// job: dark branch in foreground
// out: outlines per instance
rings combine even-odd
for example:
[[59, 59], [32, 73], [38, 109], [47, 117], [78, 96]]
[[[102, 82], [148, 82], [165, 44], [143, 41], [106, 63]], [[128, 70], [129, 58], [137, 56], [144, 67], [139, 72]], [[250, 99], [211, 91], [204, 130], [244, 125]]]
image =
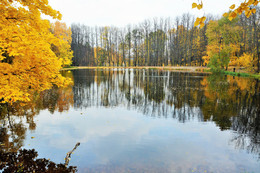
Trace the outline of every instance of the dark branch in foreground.
[[78, 142], [73, 149], [69, 152], [67, 154], [65, 158], [65, 166], [67, 167], [69, 163], [70, 157], [71, 159], [71, 154], [75, 151], [80, 144], [79, 142]]

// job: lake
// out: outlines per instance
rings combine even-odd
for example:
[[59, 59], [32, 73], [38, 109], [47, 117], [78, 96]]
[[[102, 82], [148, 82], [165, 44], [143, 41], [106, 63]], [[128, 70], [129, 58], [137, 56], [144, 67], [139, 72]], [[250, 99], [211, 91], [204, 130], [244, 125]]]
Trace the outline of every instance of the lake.
[[254, 79], [219, 75], [211, 75], [199, 73], [174, 72], [157, 70], [109, 69], [81, 69], [83, 70], [62, 71], [63, 75], [71, 78], [75, 83], [67, 88], [54, 88], [35, 95], [34, 100], [27, 105], [9, 108], [9, 117], [2, 109], [1, 118], [1, 149], [5, 151], [15, 151], [21, 148], [34, 149], [38, 152], [38, 157], [49, 159], [57, 163], [63, 163], [67, 153], [79, 142], [80, 144], [72, 154], [69, 164], [77, 167], [78, 172], [109, 172], [114, 173], [118, 172], [177, 173], [203, 172], [226, 173], [257, 173], [260, 169], [260, 82]]

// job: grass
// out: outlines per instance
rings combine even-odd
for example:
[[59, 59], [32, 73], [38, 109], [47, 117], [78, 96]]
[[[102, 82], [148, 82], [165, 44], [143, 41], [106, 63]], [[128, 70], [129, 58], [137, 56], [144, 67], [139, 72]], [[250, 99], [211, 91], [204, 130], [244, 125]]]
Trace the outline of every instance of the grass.
[[224, 71], [220, 72], [223, 73], [227, 75], [235, 76], [246, 77], [250, 77], [260, 79], [260, 74], [245, 73], [239, 72]]
[[246, 77], [260, 79], [260, 74], [256, 74], [243, 72], [237, 72], [227, 71], [223, 70], [215, 72], [210, 70], [211, 69], [209, 69], [205, 71], [213, 73], [218, 73], [226, 75], [236, 76], [241, 77]]

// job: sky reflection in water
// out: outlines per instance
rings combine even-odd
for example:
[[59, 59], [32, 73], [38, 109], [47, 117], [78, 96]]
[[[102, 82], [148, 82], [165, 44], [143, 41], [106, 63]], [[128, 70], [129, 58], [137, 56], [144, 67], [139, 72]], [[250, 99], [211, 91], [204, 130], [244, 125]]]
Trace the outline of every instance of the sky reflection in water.
[[[256, 87], [256, 101], [253, 100], [247, 109], [241, 108], [248, 103], [243, 103], [244, 97], [250, 97], [244, 93], [243, 89], [234, 87], [239, 86], [239, 82], [245, 82], [240, 79], [223, 77], [216, 83], [207, 77], [196, 74], [176, 73], [139, 70], [135, 71], [91, 70], [72, 71], [75, 84], [66, 96], [73, 95], [73, 102], [66, 106], [68, 110], [58, 112], [57, 103], [55, 111], [43, 110], [33, 118], [37, 126], [35, 130], [26, 132], [26, 138], [24, 142], [24, 148], [28, 149], [33, 148], [37, 150], [40, 157], [48, 158], [58, 163], [63, 162], [67, 152], [71, 150], [77, 142], [81, 143], [72, 156], [70, 164], [78, 167], [79, 172], [203, 172], [256, 172], [260, 170], [259, 153], [253, 152], [259, 149], [259, 140], [253, 144], [258, 149], [251, 152], [245, 148], [251, 145], [253, 137], [248, 136], [254, 127], [250, 128], [244, 135], [235, 127], [244, 125], [240, 117], [247, 115], [256, 118], [251, 120], [260, 121], [255, 116], [254, 112], [243, 114], [241, 110], [255, 109], [259, 112], [259, 87]], [[240, 89], [236, 100], [243, 100], [232, 103], [234, 93], [238, 93], [237, 89]], [[248, 79], [245, 83], [252, 83], [252, 87], [256, 85], [255, 81]], [[238, 140], [246, 142], [244, 146], [240, 145]], [[221, 85], [227, 86], [227, 90], [222, 90]], [[216, 88], [209, 87], [213, 83]], [[255, 126], [259, 126], [259, 122], [255, 122]], [[245, 139], [238, 138], [241, 134]], [[236, 79], [237, 85], [233, 84]]]

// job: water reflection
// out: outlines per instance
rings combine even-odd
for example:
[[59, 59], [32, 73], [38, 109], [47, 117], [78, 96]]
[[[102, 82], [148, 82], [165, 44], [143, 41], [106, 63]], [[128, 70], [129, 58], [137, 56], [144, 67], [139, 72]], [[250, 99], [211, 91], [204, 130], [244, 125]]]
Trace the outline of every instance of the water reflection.
[[[71, 166], [67, 167], [63, 164], [57, 164], [51, 161], [44, 158], [42, 159], [37, 159], [38, 154], [34, 149], [30, 150], [23, 149], [27, 131], [34, 132], [37, 125], [34, 119], [35, 116], [39, 114], [41, 110], [47, 109], [53, 114], [56, 110], [60, 112], [68, 111], [71, 106], [73, 106], [73, 98], [72, 85], [67, 88], [58, 88], [56, 87], [50, 90], [47, 90], [40, 93], [35, 92], [35, 94], [31, 97], [31, 101], [26, 104], [16, 103], [10, 105], [6, 103], [4, 104], [0, 104], [0, 146], [0, 169], [4, 172], [71, 172], [76, 172], [76, 167]], [[72, 74], [67, 73], [66, 76], [73, 78]]]
[[0, 151], [0, 169], [1, 169], [3, 173], [20, 172], [61, 172], [65, 173], [76, 172], [76, 167], [71, 166], [67, 167], [63, 164], [57, 164], [53, 162], [46, 159], [37, 159], [38, 153], [34, 150], [30, 150], [22, 149], [24, 150], [19, 150], [19, 152], [11, 152], [7, 153], [2, 151]]
[[183, 123], [191, 119], [195, 118], [201, 121], [214, 121], [221, 130], [231, 129], [235, 131], [234, 138], [231, 140], [237, 148], [246, 149], [250, 152], [260, 155], [260, 116], [260, 89], [258, 80], [220, 75], [216, 75], [204, 76], [200, 74], [192, 73], [181, 73], [152, 70], [84, 70], [80, 71], [74, 71], [74, 77], [75, 85], [73, 89], [75, 103], [74, 108], [79, 109], [95, 106], [98, 107], [112, 107], [125, 106], [129, 109], [137, 110], [143, 114], [155, 117], [171, 117], [178, 120]]
[[[31, 102], [25, 106], [15, 105], [0, 105], [1, 125], [1, 152], [16, 152], [23, 147], [27, 131], [35, 131], [41, 122], [35, 122], [35, 117], [43, 110], [47, 110], [53, 115], [57, 126], [67, 124], [65, 128], [69, 130], [76, 127], [64, 119], [64, 112], [74, 113], [74, 122], [80, 127], [84, 111], [98, 115], [100, 119], [94, 116], [89, 119], [90, 123], [86, 122], [85, 126], [88, 127], [88, 136], [81, 140], [84, 149], [84, 141], [92, 141], [94, 147], [87, 151], [89, 166], [81, 170], [93, 172], [98, 171], [113, 172], [137, 172], [141, 170], [144, 172], [164, 170], [163, 172], [188, 172], [193, 170], [182, 171], [184, 168], [173, 167], [170, 163], [154, 158], [161, 152], [166, 154], [169, 160], [173, 157], [165, 153], [179, 156], [179, 162], [188, 159], [177, 154], [181, 147], [187, 145], [184, 153], [194, 153], [189, 157], [195, 160], [206, 159], [197, 150], [203, 152], [200, 148], [196, 148], [196, 141], [189, 145], [185, 142], [186, 138], [182, 137], [182, 142], [176, 143], [180, 138], [169, 139], [173, 146], [164, 150], [160, 148], [157, 139], [161, 136], [169, 137], [176, 136], [172, 131], [179, 131], [184, 137], [194, 138], [182, 132], [183, 130], [196, 131], [195, 136], [202, 133], [198, 128], [205, 128], [199, 124], [192, 126], [191, 122], [212, 122], [223, 131], [234, 131], [229, 139], [229, 145], [237, 149], [245, 150], [256, 155], [260, 158], [260, 92], [259, 81], [252, 79], [227, 76], [213, 75], [208, 76], [200, 74], [151, 70], [110, 70], [77, 70], [70, 72], [63, 72], [63, 75], [70, 76], [74, 81], [74, 85], [64, 89], [54, 88], [35, 95]], [[140, 117], [129, 116], [127, 111], [136, 111], [140, 114], [156, 119], [164, 133], [154, 132], [160, 134], [154, 139], [145, 135], [151, 129], [158, 128], [151, 120], [142, 122], [137, 121]], [[146, 138], [152, 143], [137, 146], [137, 150], [130, 141]], [[102, 148], [104, 143], [112, 148], [116, 146], [118, 151], [124, 150], [124, 154], [120, 153], [110, 153]], [[107, 127], [102, 124], [103, 119], [108, 122], [117, 119], [116, 123], [125, 124], [123, 129], [119, 124]], [[134, 150], [149, 156], [148, 162], [139, 156], [131, 156]], [[71, 136], [62, 143], [69, 143], [70, 139], [84, 132], [84, 129], [80, 129]], [[174, 124], [174, 129], [169, 121], [160, 124], [160, 120], [168, 119], [177, 120], [178, 124]], [[119, 137], [112, 137], [113, 140], [104, 138], [115, 132], [119, 133], [120, 141], [115, 140]], [[110, 163], [104, 165], [96, 158], [103, 159], [109, 156]], [[197, 166], [197, 171], [212, 170], [204, 166]], [[95, 136], [102, 136], [100, 143], [95, 143]], [[119, 114], [127, 115], [123, 117], [113, 115], [117, 110]], [[121, 135], [123, 130], [126, 134], [131, 128], [131, 135]], [[161, 141], [161, 146], [168, 146], [166, 142]], [[62, 117], [56, 116], [57, 112], [63, 113]], [[67, 130], [62, 129], [63, 134], [67, 134]], [[180, 127], [188, 122], [189, 126]], [[76, 112], [81, 112], [79, 116], [75, 116]], [[139, 161], [134, 162], [130, 158], [134, 158]], [[219, 134], [219, 139], [226, 134]], [[210, 151], [214, 153], [213, 145]], [[212, 138], [210, 144], [215, 143]], [[160, 163], [160, 166], [152, 163]], [[127, 152], [129, 159], [125, 156]], [[212, 171], [218, 172], [216, 168]], [[133, 137], [133, 133], [138, 135]], [[133, 139], [129, 139], [132, 134]], [[123, 145], [118, 145], [124, 141]], [[187, 163], [186, 167], [191, 166]], [[119, 147], [127, 147], [123, 149]]]
[[[178, 118], [181, 122], [185, 122], [188, 119], [195, 116], [194, 110], [203, 104], [204, 92], [203, 86], [200, 82], [203, 76], [196, 76], [199, 74], [174, 73], [159, 71], [137, 70], [134, 71], [128, 70], [117, 71], [109, 70], [110, 71], [102, 70], [93, 71], [89, 70], [85, 70], [83, 71], [75, 71], [74, 76], [75, 84], [73, 88], [75, 104], [74, 105], [75, 108], [100, 107], [104, 106], [107, 107], [112, 107], [125, 106], [129, 109], [134, 109], [139, 111], [146, 115], [156, 117], [166, 117], [171, 116], [174, 118]], [[202, 116], [199, 112], [199, 119], [203, 120]]]
[[128, 109], [136, 109], [140, 111], [145, 115], [164, 117], [170, 116], [177, 119], [182, 123], [196, 116], [201, 121], [214, 121], [223, 130], [231, 128], [231, 117], [235, 117], [241, 114], [241, 110], [253, 105], [255, 111], [249, 114], [250, 117], [252, 113], [256, 115], [259, 108], [259, 86], [257, 80], [227, 76], [216, 75], [206, 76], [202, 76], [198, 74], [190, 73], [176, 73], [160, 71], [138, 70], [133, 71], [129, 70], [113, 71], [115, 70], [85, 70], [83, 71], [74, 71], [75, 84], [73, 88], [74, 98], [75, 102], [73, 107], [81, 109], [94, 106], [99, 107], [103, 106], [108, 107], [127, 106]]

